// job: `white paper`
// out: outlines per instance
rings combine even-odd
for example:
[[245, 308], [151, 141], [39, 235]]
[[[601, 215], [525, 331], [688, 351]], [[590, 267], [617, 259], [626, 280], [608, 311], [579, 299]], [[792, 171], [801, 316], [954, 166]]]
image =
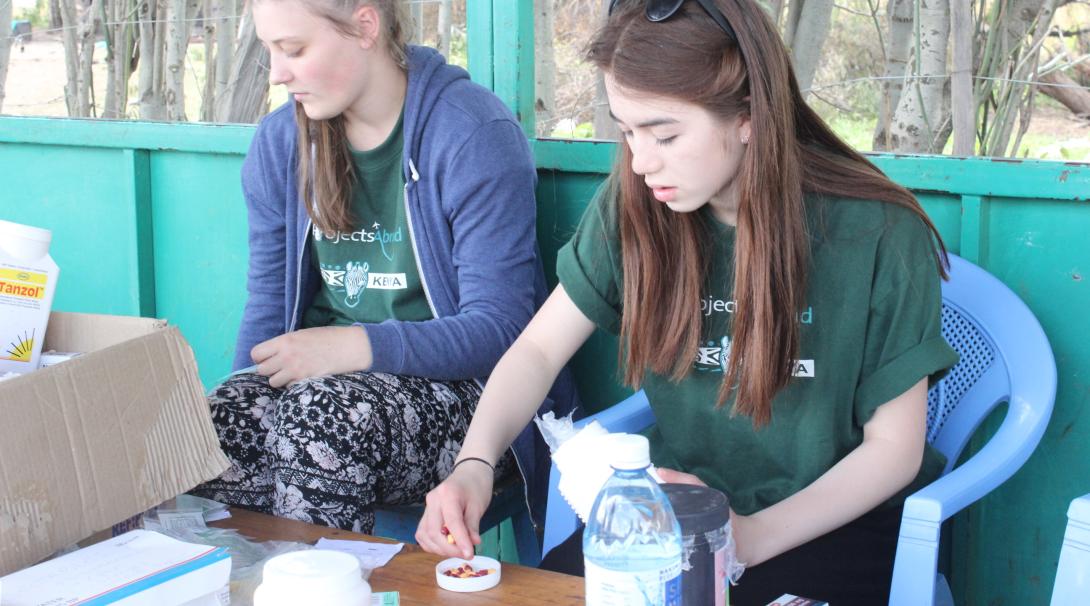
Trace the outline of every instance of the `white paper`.
[[354, 555], [359, 559], [362, 568], [372, 570], [385, 565], [404, 547], [403, 543], [392, 544], [353, 540], [341, 540], [329, 539], [322, 537], [315, 544], [315, 549], [326, 549], [344, 552]]
[[[3, 604], [15, 606], [46, 604], [75, 604], [209, 555], [217, 548], [179, 541], [150, 531], [136, 530], [4, 577]], [[186, 593], [191, 595], [173, 603], [181, 603], [195, 597], [216, 591], [229, 580], [230, 559], [220, 561], [227, 565], [221, 569], [213, 563], [167, 580], [173, 588], [171, 593], [180, 598]], [[150, 596], [158, 591], [155, 585], [131, 597]], [[211, 586], [199, 587], [209, 581]]]

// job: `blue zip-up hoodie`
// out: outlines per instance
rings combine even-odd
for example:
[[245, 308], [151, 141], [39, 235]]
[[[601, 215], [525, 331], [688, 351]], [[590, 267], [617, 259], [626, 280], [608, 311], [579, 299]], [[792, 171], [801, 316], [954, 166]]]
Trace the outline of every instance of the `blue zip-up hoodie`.
[[[404, 147], [403, 166], [409, 233], [433, 320], [414, 322], [390, 320], [365, 326], [373, 351], [372, 371], [446, 379], [477, 379], [483, 382], [548, 294], [536, 243], [535, 171], [527, 140], [508, 109], [492, 92], [471, 82], [464, 69], [448, 65], [435, 49], [413, 46], [408, 48], [409, 70], [404, 112]], [[250, 367], [252, 346], [297, 328], [321, 281], [308, 258], [310, 220], [297, 192], [297, 129], [291, 100], [261, 120], [242, 168], [242, 183], [249, 214], [250, 259], [247, 286], [249, 294], [238, 336], [234, 368]], [[549, 470], [548, 448], [530, 423], [511, 446], [527, 488], [527, 499], [535, 525], [543, 522]], [[564, 369], [537, 414], [551, 410], [561, 417], [579, 406], [570, 373]]]

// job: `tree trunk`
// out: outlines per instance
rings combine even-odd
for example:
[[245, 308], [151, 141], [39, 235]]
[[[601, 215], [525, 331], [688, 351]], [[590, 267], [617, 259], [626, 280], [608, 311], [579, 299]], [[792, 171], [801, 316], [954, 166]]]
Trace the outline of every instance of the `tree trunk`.
[[215, 48], [217, 23], [214, 17], [215, 6], [219, 3], [215, 0], [202, 0], [203, 5], [202, 34], [205, 63], [204, 84], [201, 97], [200, 122], [214, 122], [215, 106], [216, 72], [217, 63], [215, 59], [216, 53]]
[[782, 21], [784, 5], [785, 0], [770, 0], [767, 6], [770, 17], [778, 29]]
[[885, 69], [881, 83], [881, 94], [879, 99], [878, 118], [873, 140], [873, 149], [877, 151], [892, 149], [890, 125], [895, 109], [899, 105], [905, 82], [912, 45], [914, 17], [914, 0], [890, 0], [887, 8], [889, 23], [889, 34], [885, 51]]
[[77, 93], [76, 98], [78, 117], [90, 117], [95, 115], [92, 66], [95, 48], [96, 34], [100, 22], [101, 0], [92, 0], [91, 4], [86, 7], [79, 19], [80, 24], [78, 33], [79, 45], [79, 53], [77, 77]]
[[103, 103], [102, 117], [109, 119], [121, 119], [127, 116], [128, 86], [135, 58], [134, 54], [136, 42], [134, 29], [131, 21], [135, 4], [132, 0], [108, 0], [107, 13], [109, 22], [106, 26], [107, 38], [107, 67], [108, 71], [106, 96]]
[[945, 101], [947, 80], [945, 76], [950, 24], [948, 0], [920, 0], [917, 8], [919, 21], [914, 80], [902, 93], [901, 99], [891, 121], [891, 140], [893, 149], [900, 152], [929, 153], [941, 153], [947, 139], [941, 135], [946, 132], [948, 137], [948, 106]]
[[450, 52], [451, 30], [451, 0], [439, 0], [437, 23], [437, 48], [444, 57], [448, 57]]
[[795, 70], [801, 91], [806, 95], [811, 85], [822, 55], [822, 48], [828, 35], [833, 7], [833, 0], [807, 0], [802, 5], [795, 31], [792, 37], [791, 48]]
[[[213, 12], [215, 19], [216, 38], [215, 45], [216, 49], [215, 88], [213, 96], [214, 108], [218, 107], [220, 98], [225, 95], [231, 72], [231, 64], [235, 51], [235, 42], [238, 32], [238, 26], [239, 20], [237, 16], [240, 6], [236, 0], [213, 0]], [[215, 120], [215, 109], [211, 118]]]
[[139, 32], [138, 98], [140, 118], [144, 120], [166, 120], [166, 105], [163, 96], [162, 68], [161, 63], [163, 43], [162, 24], [163, 8], [158, 0], [138, 0]]
[[412, 20], [412, 29], [410, 30], [413, 34], [413, 41], [421, 45], [425, 39], [425, 29], [423, 3], [418, 0], [404, 0], [410, 5], [410, 13]]
[[66, 72], [65, 98], [68, 115], [72, 117], [79, 117], [78, 90], [79, 58], [78, 30], [79, 24], [77, 19], [76, 0], [61, 0], [62, 30]]
[[190, 0], [167, 0], [166, 21], [167, 30], [166, 34], [165, 93], [166, 119], [172, 121], [186, 121], [184, 84], [185, 62], [189, 38], [188, 6]]
[[552, 131], [556, 110], [556, 65], [554, 52], [555, 22], [555, 0], [534, 0], [535, 4], [534, 24], [535, 28], [534, 38], [535, 56], [535, 109], [538, 136], [548, 136]]
[[1060, 85], [1058, 86], [1039, 86], [1041, 92], [1058, 101], [1079, 117], [1090, 117], [1090, 91], [1078, 88], [1079, 84], [1061, 71], [1057, 70], [1039, 76], [1038, 81], [1047, 84]]
[[1076, 75], [1076, 79], [1079, 84], [1083, 86], [1087, 86], [1090, 85], [1090, 63], [1083, 61], [1084, 62], [1072, 64], [1073, 69]]
[[790, 0], [788, 7], [787, 21], [784, 27], [784, 43], [790, 49], [794, 48], [794, 41], [806, 0]]
[[972, 66], [972, 49], [973, 35], [971, 19], [971, 0], [951, 0], [951, 36], [953, 43], [953, 70], [951, 78], [954, 144], [953, 153], [959, 156], [970, 156], [974, 154], [975, 142], [975, 105], [973, 97]]
[[598, 139], [615, 141], [620, 139], [620, 131], [611, 115], [602, 73], [596, 69], [595, 82], [595, 97], [593, 117], [594, 137]]
[[254, 66], [267, 66], [269, 62], [269, 54], [257, 38], [249, 9], [247, 9], [242, 21], [236, 49], [233, 59], [225, 95], [217, 99], [217, 122], [253, 123], [266, 113], [268, 103], [267, 96], [269, 85], [267, 68], [254, 70]]
[[[0, 112], [2, 112], [3, 103], [5, 95], [5, 83], [8, 70], [12, 37], [12, 31], [10, 27], [0, 27]], [[8, 1], [6, 2], [0, 2], [0, 24], [8, 24], [11, 22], [13, 13], [12, 2]]]
[[49, 14], [50, 12], [49, 28], [53, 30], [57, 30], [63, 27], [63, 9], [61, 0], [49, 0]]

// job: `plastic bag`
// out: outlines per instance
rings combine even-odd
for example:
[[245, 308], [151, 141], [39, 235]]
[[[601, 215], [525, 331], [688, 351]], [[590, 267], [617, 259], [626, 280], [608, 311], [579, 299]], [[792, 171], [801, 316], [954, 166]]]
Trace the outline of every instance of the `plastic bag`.
[[[552, 452], [552, 458], [561, 475], [558, 484], [559, 491], [582, 521], [586, 523], [596, 497], [602, 486], [612, 473], [610, 465], [611, 438], [617, 434], [611, 434], [596, 421], [592, 421], [581, 429], [575, 430], [571, 415], [558, 419], [551, 411], [534, 420]], [[654, 479], [661, 483], [661, 479], [652, 466], [648, 471]]]

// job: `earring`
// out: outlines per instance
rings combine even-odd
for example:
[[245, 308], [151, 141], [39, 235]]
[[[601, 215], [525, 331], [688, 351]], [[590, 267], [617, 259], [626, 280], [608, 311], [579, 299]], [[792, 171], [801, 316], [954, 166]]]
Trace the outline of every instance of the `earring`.
[[740, 140], [743, 145], [747, 145], [749, 142], [749, 136], [748, 134], [746, 135], [742, 135]]

